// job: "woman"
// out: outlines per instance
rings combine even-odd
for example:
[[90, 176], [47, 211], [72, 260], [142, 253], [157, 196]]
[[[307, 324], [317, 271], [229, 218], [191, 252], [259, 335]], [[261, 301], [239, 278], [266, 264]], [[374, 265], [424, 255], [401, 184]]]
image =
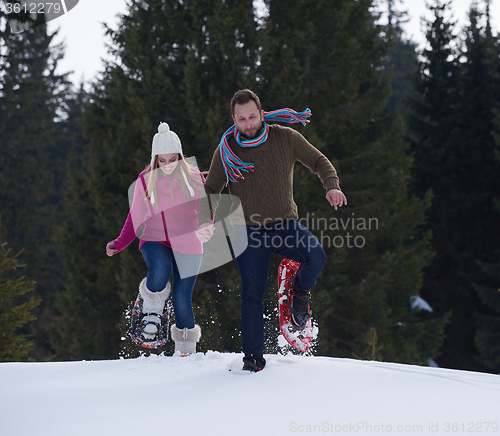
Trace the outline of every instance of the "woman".
[[[162, 333], [162, 324], [167, 324], [168, 318], [167, 300], [172, 287], [172, 302], [176, 323], [171, 327], [171, 335], [175, 343], [175, 351], [183, 355], [194, 354], [201, 335], [201, 329], [195, 323], [192, 305], [192, 294], [200, 266], [203, 249], [202, 243], [210, 238], [197, 232], [199, 202], [203, 189], [204, 177], [198, 170], [188, 164], [183, 155], [180, 139], [169, 127], [167, 123], [160, 123], [152, 144], [151, 163], [140, 174], [135, 184], [133, 202], [120, 236], [106, 245], [107, 256], [112, 256], [126, 248], [138, 235], [140, 239], [139, 247], [148, 267], [148, 275], [141, 282], [132, 320], [132, 336], [139, 345], [149, 348], [155, 348], [164, 344], [168, 331]], [[172, 275], [172, 286], [168, 281]]]

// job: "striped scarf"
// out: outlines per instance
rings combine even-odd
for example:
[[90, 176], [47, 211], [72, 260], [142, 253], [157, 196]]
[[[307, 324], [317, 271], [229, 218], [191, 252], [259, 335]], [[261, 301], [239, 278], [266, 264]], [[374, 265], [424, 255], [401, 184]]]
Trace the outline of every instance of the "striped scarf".
[[302, 112], [296, 112], [290, 109], [286, 108], [268, 112], [264, 112], [263, 131], [259, 136], [253, 139], [243, 140], [239, 131], [235, 125], [228, 129], [222, 137], [219, 146], [223, 166], [228, 182], [236, 182], [244, 178], [242, 171], [248, 172], [253, 170], [254, 164], [242, 162], [240, 158], [233, 153], [228, 144], [228, 137], [233, 136], [238, 144], [243, 147], [255, 147], [265, 142], [268, 137], [269, 127], [266, 121], [272, 121], [292, 123], [300, 123], [305, 126], [307, 122], [309, 122], [308, 118], [312, 115], [310, 109], [307, 109]]

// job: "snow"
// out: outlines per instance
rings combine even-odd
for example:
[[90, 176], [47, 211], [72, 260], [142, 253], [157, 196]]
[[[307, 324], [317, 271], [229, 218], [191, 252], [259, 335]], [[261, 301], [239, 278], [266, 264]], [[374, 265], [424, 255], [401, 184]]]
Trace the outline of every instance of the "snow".
[[415, 309], [416, 308], [422, 310], [428, 311], [429, 312], [433, 312], [433, 311], [432, 307], [428, 304], [426, 300], [425, 301], [422, 297], [415, 295], [410, 297], [410, 303], [411, 309]]
[[463, 435], [473, 433], [500, 435], [500, 379], [499, 375], [436, 368], [338, 358], [266, 355], [268, 363], [265, 369], [258, 373], [229, 370], [239, 368], [242, 354], [210, 352], [184, 357], [153, 356], [122, 360], [45, 363], [0, 363], [0, 378], [2, 382], [0, 405], [1, 434], [7, 436], [134, 436], [138, 434], [177, 435], [224, 435], [357, 434], [420, 434]]

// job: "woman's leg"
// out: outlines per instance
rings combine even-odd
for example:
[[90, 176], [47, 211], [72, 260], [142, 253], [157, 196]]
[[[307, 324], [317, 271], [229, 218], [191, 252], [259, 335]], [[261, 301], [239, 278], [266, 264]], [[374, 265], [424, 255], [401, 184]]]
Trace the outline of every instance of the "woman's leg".
[[172, 250], [159, 242], [150, 241], [143, 244], [141, 248], [142, 253], [148, 268], [147, 280], [146, 285], [148, 290], [152, 292], [159, 292], [165, 289], [173, 269], [173, 255]]
[[[192, 297], [193, 291], [197, 278], [197, 273], [200, 267], [202, 255], [186, 255], [175, 251], [175, 259], [173, 263], [173, 278], [172, 301], [175, 315], [176, 327], [181, 330], [186, 328], [191, 329], [195, 327], [194, 315], [192, 305]], [[187, 268], [195, 274], [188, 277], [182, 278], [179, 272], [179, 265], [181, 265], [181, 269], [185, 270]]]

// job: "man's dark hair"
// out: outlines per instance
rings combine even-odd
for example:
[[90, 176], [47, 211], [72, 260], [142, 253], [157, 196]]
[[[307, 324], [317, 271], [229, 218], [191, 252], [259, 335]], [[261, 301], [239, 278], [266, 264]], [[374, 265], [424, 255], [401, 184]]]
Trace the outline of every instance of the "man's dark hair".
[[256, 104], [259, 113], [262, 109], [259, 97], [252, 91], [248, 89], [243, 89], [245, 90], [240, 90], [236, 92], [233, 96], [231, 100], [231, 112], [234, 116], [235, 104], [245, 104], [253, 100]]

